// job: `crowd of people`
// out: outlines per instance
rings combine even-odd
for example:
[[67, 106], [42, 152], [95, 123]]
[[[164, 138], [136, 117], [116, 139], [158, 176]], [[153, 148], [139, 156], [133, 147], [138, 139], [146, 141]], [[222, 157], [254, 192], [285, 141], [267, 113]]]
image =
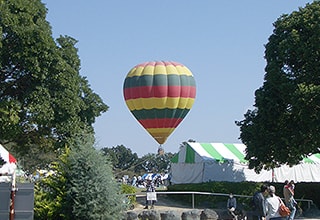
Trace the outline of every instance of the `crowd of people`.
[[170, 182], [169, 175], [165, 173], [157, 174], [148, 173], [141, 176], [139, 176], [133, 175], [131, 178], [127, 175], [125, 175], [118, 181], [124, 184], [131, 185], [135, 187], [142, 188], [146, 188], [147, 180], [151, 178], [152, 182], [154, 183], [156, 187], [160, 187], [162, 185], [166, 186], [169, 185], [169, 180]]
[[120, 183], [131, 185], [138, 188], [145, 188], [146, 190], [146, 196], [145, 205], [144, 209], [149, 209], [149, 205], [151, 209], [153, 209], [156, 201], [157, 201], [156, 188], [157, 187], [163, 186], [167, 186], [169, 181], [169, 175], [167, 174], [155, 174], [149, 173], [144, 175], [140, 176], [133, 175], [131, 179], [130, 177], [126, 175], [122, 177], [119, 181]]
[[[293, 220], [295, 216], [297, 208], [297, 203], [294, 197], [294, 191], [295, 185], [293, 180], [290, 181], [286, 180], [283, 187], [283, 192], [284, 202], [285, 206], [289, 208], [290, 212], [289, 216], [281, 216], [279, 211], [280, 206], [283, 202], [281, 198], [276, 194], [276, 190], [275, 186], [271, 185], [265, 185], [265, 184], [261, 186], [259, 191], [255, 192], [252, 198], [253, 218], [255, 220]], [[236, 220], [238, 219], [237, 210], [237, 204], [236, 199], [231, 192], [227, 201], [227, 207], [228, 211], [232, 218]]]

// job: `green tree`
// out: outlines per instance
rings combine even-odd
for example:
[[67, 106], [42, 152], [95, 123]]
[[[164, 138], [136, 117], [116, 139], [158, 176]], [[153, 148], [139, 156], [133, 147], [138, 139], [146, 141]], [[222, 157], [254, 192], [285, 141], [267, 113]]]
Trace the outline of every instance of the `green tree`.
[[172, 153], [156, 154], [148, 154], [143, 156], [139, 158], [136, 153], [132, 153], [131, 149], [126, 147], [122, 145], [118, 145], [118, 146], [110, 148], [102, 148], [101, 150], [104, 155], [110, 158], [112, 162], [114, 173], [120, 178], [124, 174], [131, 176], [136, 175], [140, 175], [144, 174], [148, 172], [159, 173], [169, 171], [171, 163], [170, 162], [173, 155]]
[[150, 154], [145, 155], [139, 159], [139, 160], [136, 166], [135, 167], [135, 172], [138, 173], [142, 174], [147, 172], [158, 173], [166, 172], [170, 169], [171, 163], [171, 159], [173, 156], [173, 154], [171, 153], [165, 153], [161, 155], [157, 154], [153, 154], [149, 153]]
[[[41, 166], [45, 165], [55, 157], [55, 150], [71, 143], [76, 135], [83, 130], [94, 132], [92, 125], [97, 117], [108, 109], [99, 96], [92, 91], [88, 82], [85, 77], [80, 76], [80, 62], [75, 45], [77, 41], [69, 36], [61, 36], [55, 41], [52, 37], [51, 27], [46, 20], [47, 10], [40, 0], [2, 0], [0, 4], [0, 31], [1, 35], [0, 48], [0, 72], [0, 143], [4, 144], [19, 158], [23, 159], [27, 168], [34, 168], [30, 162], [37, 158], [37, 164]], [[38, 160], [42, 154], [48, 155], [42, 161]]]
[[86, 219], [121, 219], [126, 207], [125, 200], [125, 196], [121, 193], [121, 187], [115, 180], [112, 173], [111, 164], [102, 154], [93, 147], [92, 136], [83, 135], [76, 140], [73, 146], [60, 156], [59, 160], [53, 163], [51, 168], [55, 174], [43, 179], [37, 183], [35, 213], [35, 219]]
[[114, 169], [118, 170], [118, 169], [122, 170], [126, 170], [132, 168], [137, 162], [138, 158], [137, 154], [132, 152], [131, 149], [127, 148], [126, 147], [122, 145], [118, 145], [118, 146], [110, 148], [103, 148], [100, 150], [104, 153], [103, 154], [107, 156], [111, 159]]
[[70, 210], [68, 210], [68, 206], [66, 196], [67, 198], [67, 178], [68, 162], [68, 158], [70, 154], [70, 149], [66, 148], [63, 153], [59, 156], [58, 160], [54, 162], [50, 165], [50, 170], [54, 172], [54, 175], [49, 176], [46, 178], [40, 179], [35, 185], [35, 200], [34, 215], [36, 220], [49, 219], [47, 220], [56, 219], [69, 219], [65, 216], [69, 216]]
[[281, 16], [274, 24], [274, 30], [266, 46], [265, 56], [267, 63], [265, 70], [266, 71], [264, 83], [255, 93], [255, 110], [248, 110], [244, 120], [236, 122], [240, 129], [241, 133], [240, 138], [247, 147], [247, 153], [246, 157], [249, 161], [250, 167], [258, 171], [264, 168], [269, 168], [276, 167], [282, 164], [294, 165], [300, 162], [303, 157], [315, 153], [319, 153], [320, 139], [319, 133], [320, 129], [320, 32], [319, 24], [320, 23], [320, 2], [316, 1], [288, 15]]

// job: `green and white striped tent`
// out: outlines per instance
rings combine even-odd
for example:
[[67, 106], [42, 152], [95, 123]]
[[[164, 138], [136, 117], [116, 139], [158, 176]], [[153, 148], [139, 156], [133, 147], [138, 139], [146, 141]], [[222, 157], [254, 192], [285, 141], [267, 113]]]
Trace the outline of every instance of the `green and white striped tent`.
[[258, 182], [275, 180], [277, 182], [283, 182], [288, 179], [298, 182], [320, 182], [320, 154], [315, 154], [303, 160], [301, 164], [291, 167], [285, 165], [270, 171], [263, 170], [258, 174], [248, 168], [246, 159], [244, 159], [245, 155], [246, 146], [243, 144], [208, 143], [201, 143], [189, 142], [182, 146], [179, 151], [172, 160], [171, 171], [172, 176], [171, 180], [173, 184], [188, 183], [196, 183], [212, 181], [229, 181], [233, 182], [248, 181], [254, 181]]

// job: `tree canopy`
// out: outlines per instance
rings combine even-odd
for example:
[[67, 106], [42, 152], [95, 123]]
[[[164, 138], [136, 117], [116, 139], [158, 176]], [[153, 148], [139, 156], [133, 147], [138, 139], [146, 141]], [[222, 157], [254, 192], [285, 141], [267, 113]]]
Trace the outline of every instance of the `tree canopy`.
[[265, 58], [267, 62], [263, 86], [256, 90], [255, 95], [255, 102], [253, 110], [248, 110], [243, 120], [236, 122], [241, 131], [240, 138], [247, 147], [247, 154], [246, 159], [248, 159], [250, 168], [254, 168], [258, 171], [264, 168], [271, 168], [284, 164], [293, 165], [299, 163], [303, 157], [315, 153], [319, 153], [320, 139], [320, 34], [320, 2], [316, 1], [288, 15], [282, 15], [274, 24], [274, 30], [265, 48]]
[[135, 169], [136, 173], [142, 172], [147, 173], [147, 172], [156, 173], [164, 173], [168, 172], [169, 169], [170, 171], [171, 164], [171, 160], [173, 156], [173, 154], [169, 152], [170, 153], [158, 154], [149, 153], [143, 156], [139, 159], [139, 163], [136, 165]]
[[149, 153], [144, 155], [140, 158], [128, 148], [122, 145], [117, 145], [119, 146], [108, 148], [106, 147], [101, 149], [102, 153], [109, 158], [112, 162], [114, 172], [116, 176], [120, 176], [123, 174], [129, 174], [130, 176], [135, 175], [142, 175], [149, 172], [156, 173], [163, 173], [167, 172], [170, 168], [171, 163], [171, 159], [174, 155], [171, 153], [157, 154], [153, 154]]
[[[0, 2], [0, 31], [1, 35], [0, 48], [0, 139], [0, 143], [4, 144], [19, 157], [31, 162], [37, 153], [49, 155], [66, 144], [71, 142], [76, 134], [84, 130], [94, 132], [92, 125], [100, 114], [107, 111], [108, 107], [97, 94], [93, 92], [86, 78], [80, 75], [80, 60], [75, 46], [77, 42], [74, 38], [67, 36], [61, 36], [55, 41], [52, 36], [51, 28], [46, 19], [47, 10], [40, 0], [25, 1], [21, 0], [6, 0]], [[39, 166], [42, 161], [37, 161]], [[43, 161], [44, 165], [49, 161]]]
[[110, 148], [108, 148], [106, 147], [101, 149], [104, 155], [108, 156], [112, 162], [114, 169], [126, 170], [132, 168], [136, 164], [138, 159], [138, 155], [137, 154], [132, 152], [131, 149], [127, 148], [126, 147], [122, 145], [118, 145], [118, 146]]

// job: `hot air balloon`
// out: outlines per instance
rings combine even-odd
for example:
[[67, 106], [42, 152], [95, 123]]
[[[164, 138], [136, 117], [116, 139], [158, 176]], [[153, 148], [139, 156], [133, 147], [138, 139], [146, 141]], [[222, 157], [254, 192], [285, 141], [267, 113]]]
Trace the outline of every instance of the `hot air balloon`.
[[151, 62], [146, 62], [135, 66], [129, 71], [125, 79], [123, 89], [124, 98], [127, 106], [133, 115], [137, 120], [146, 130], [160, 145], [159, 150], [161, 151], [162, 147], [161, 146], [175, 129], [182, 121], [190, 110], [194, 102], [196, 94], [196, 87], [194, 78], [190, 70], [182, 64], [170, 61], [155, 61]]

